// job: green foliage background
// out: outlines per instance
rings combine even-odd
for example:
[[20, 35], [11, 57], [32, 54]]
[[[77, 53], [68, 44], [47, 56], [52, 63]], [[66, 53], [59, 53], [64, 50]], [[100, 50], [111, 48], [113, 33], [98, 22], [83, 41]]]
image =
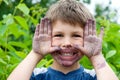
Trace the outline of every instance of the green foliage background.
[[[2, 0], [1, 2], [0, 0], [0, 15], [1, 15], [0, 22], [0, 79], [2, 80], [6, 80], [9, 75], [14, 68], [21, 62], [30, 51], [31, 50], [33, 33], [34, 33], [35, 27], [39, 22], [40, 20], [44, 15], [47, 10], [47, 4], [45, 3], [53, 3], [48, 1], [50, 0], [45, 0], [33, 5], [30, 1], [32, 0], [25, 1], [23, 0], [19, 0], [15, 3], [11, 3], [6, 0]], [[111, 22], [110, 19], [108, 20], [109, 19], [103, 16], [97, 15], [96, 16], [97, 30], [99, 34], [100, 27], [103, 26], [105, 27], [105, 33], [103, 43], [103, 47], [102, 52], [106, 60], [119, 78], [120, 79], [120, 39], [120, 25], [114, 22]], [[48, 67], [49, 67], [53, 60], [52, 59], [50, 55], [48, 55], [36, 66], [39, 67], [43, 67], [41, 66]], [[92, 67], [91, 62], [90, 64], [89, 60], [85, 57], [84, 56], [82, 60], [80, 60], [80, 64], [81, 64], [85, 67], [91, 69]], [[6, 6], [6, 10], [5, 9], [5, 7], [1, 7], [2, 6], [7, 5], [10, 4], [11, 4], [12, 8], [10, 11]], [[100, 11], [100, 9], [96, 7], [96, 11], [99, 11], [98, 14]], [[5, 11], [8, 10], [7, 12], [2, 12], [1, 10], [3, 10]], [[88, 4], [90, 0], [87, 1]], [[84, 0], [86, 1], [88, 0]], [[53, 2], [55, 2], [54, 0]], [[112, 18], [111, 16], [110, 18]]]

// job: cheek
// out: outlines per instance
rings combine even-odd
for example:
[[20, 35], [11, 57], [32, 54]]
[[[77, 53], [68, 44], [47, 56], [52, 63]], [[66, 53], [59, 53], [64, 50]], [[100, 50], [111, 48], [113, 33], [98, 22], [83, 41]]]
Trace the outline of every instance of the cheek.
[[59, 46], [62, 40], [58, 39], [54, 39], [53, 37], [52, 41], [52, 45], [57, 46]]
[[83, 46], [83, 39], [78, 40], [74, 41], [74, 44], [77, 45]]

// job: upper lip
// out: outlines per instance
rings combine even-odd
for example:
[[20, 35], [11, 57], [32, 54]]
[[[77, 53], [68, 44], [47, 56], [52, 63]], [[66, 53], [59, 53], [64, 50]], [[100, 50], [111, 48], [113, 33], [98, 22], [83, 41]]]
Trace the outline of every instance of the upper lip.
[[54, 52], [56, 53], [63, 54], [67, 53], [65, 54], [75, 54], [79, 52], [78, 49], [74, 48], [76, 47], [73, 47], [69, 48], [63, 48], [65, 49], [61, 48], [58, 50]]
[[71, 49], [62, 49], [61, 52], [66, 53], [73, 52], [73, 50]]
[[72, 49], [61, 49], [60, 52], [63, 53], [75, 53], [79, 52], [75, 49], [71, 48]]

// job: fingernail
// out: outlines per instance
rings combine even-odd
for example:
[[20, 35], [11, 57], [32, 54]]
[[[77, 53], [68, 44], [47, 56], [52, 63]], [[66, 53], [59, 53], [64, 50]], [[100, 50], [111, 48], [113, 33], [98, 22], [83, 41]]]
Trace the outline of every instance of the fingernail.
[[92, 23], [95, 24], [95, 21], [93, 19]]
[[47, 19], [47, 17], [44, 17], [44, 19]]
[[44, 20], [44, 18], [41, 18], [41, 20]]
[[88, 19], [88, 21], [92, 21], [92, 19]]
[[45, 17], [44, 16], [43, 21], [47, 21], [47, 18]]
[[48, 23], [50, 23], [50, 20], [48, 18]]
[[104, 27], [101, 27], [101, 30], [104, 30]]
[[87, 23], [89, 23], [89, 19], [88, 18]]
[[41, 22], [44, 22], [44, 18], [41, 18]]

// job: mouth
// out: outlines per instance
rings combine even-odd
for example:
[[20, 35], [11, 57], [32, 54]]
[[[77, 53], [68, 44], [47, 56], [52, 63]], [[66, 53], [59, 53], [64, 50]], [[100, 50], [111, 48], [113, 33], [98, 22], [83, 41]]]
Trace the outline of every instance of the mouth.
[[71, 60], [75, 59], [78, 55], [78, 51], [74, 49], [63, 49], [61, 50], [55, 54], [59, 56], [61, 60]]
[[72, 56], [76, 54], [77, 53], [79, 52], [75, 49], [71, 48], [68, 49], [62, 49], [59, 51], [59, 55], [60, 54], [64, 56]]
[[69, 57], [75, 56], [74, 55], [78, 53], [76, 52], [59, 52], [59, 55]]
[[71, 48], [67, 49], [62, 49], [58, 51], [53, 53], [54, 58], [58, 63], [63, 65], [66, 66], [71, 66], [72, 65], [79, 60], [81, 56], [79, 51], [77, 49], [73, 48], [69, 49]]
[[65, 56], [73, 56], [75, 54], [73, 53], [63, 53], [60, 55]]

